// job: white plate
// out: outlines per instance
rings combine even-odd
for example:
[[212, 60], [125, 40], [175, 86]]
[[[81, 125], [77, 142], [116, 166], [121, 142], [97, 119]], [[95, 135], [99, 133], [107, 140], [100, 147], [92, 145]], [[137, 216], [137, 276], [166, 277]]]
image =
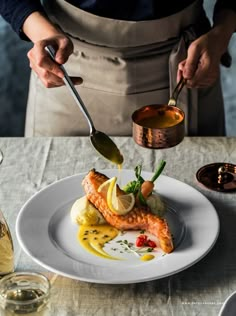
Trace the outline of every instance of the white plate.
[[[219, 219], [213, 206], [202, 194], [190, 186], [172, 178], [162, 175], [157, 179], [155, 187], [167, 204], [168, 208], [166, 215], [171, 231], [174, 237], [175, 249], [172, 253], [164, 256], [158, 255], [154, 260], [143, 262], [134, 255], [130, 256], [124, 260], [109, 260], [92, 255], [82, 248], [77, 240], [78, 226], [72, 223], [70, 217], [70, 209], [75, 200], [84, 195], [81, 182], [86, 173], [65, 178], [48, 186], [29, 199], [21, 209], [16, 222], [16, 231], [18, 240], [22, 248], [32, 259], [45, 268], [59, 274], [72, 278], [89, 282], [100, 283], [120, 284], [142, 282], [162, 278], [179, 272], [191, 266], [205, 256], [216, 242], [219, 231]], [[134, 170], [122, 170], [121, 186], [135, 179]], [[108, 177], [117, 176], [118, 170], [102, 170]], [[146, 179], [150, 179], [152, 174], [148, 172], [142, 172], [142, 176]], [[133, 239], [133, 233], [129, 232], [125, 239]]]
[[223, 305], [219, 313], [219, 316], [235, 316], [236, 310], [236, 292], [233, 292], [226, 300]]

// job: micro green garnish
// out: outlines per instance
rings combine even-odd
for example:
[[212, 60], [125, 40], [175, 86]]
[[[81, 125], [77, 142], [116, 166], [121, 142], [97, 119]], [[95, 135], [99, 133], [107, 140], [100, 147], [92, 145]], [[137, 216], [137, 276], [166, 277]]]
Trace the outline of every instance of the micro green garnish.
[[131, 243], [129, 244], [127, 240], [123, 240], [125, 241], [120, 242], [120, 245], [124, 247], [124, 251], [125, 250], [129, 252], [133, 253], [137, 256], [139, 257], [141, 255], [139, 254], [134, 250], [133, 250], [132, 246], [134, 245]]
[[115, 242], [119, 243], [122, 247], [123, 247], [125, 251], [133, 253], [137, 256], [139, 257], [145, 253], [148, 252], [152, 252], [153, 250], [153, 248], [149, 247], [136, 247], [135, 248], [134, 243], [128, 242], [128, 240], [119, 240]]
[[[145, 180], [143, 179], [141, 175], [142, 169], [142, 165], [140, 164], [136, 166], [134, 170], [135, 171], [135, 175], [137, 179], [129, 182], [123, 187], [123, 190], [127, 193], [133, 193], [135, 196], [139, 191], [140, 193], [141, 187], [142, 185]], [[155, 171], [153, 176], [151, 180], [149, 181], [154, 182], [159, 177], [163, 170], [166, 164], [166, 161], [162, 160], [161, 160]]]
[[137, 165], [134, 170], [135, 171], [135, 175], [137, 179], [137, 180], [129, 181], [123, 189], [126, 193], [130, 193], [137, 194], [142, 184], [145, 180], [141, 177], [142, 165]]

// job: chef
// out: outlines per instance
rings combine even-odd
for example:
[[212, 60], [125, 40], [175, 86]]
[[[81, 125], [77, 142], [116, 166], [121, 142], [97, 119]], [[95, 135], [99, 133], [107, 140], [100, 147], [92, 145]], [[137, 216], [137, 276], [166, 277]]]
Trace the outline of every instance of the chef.
[[[182, 108], [186, 116], [186, 135], [220, 136], [225, 134], [225, 123], [223, 99], [220, 82], [220, 62], [229, 67], [230, 59], [227, 49], [230, 40], [236, 28], [236, 5], [233, 1], [219, 0], [215, 3], [213, 25], [211, 26], [203, 8], [203, 0], [165, 1], [149, 0], [44, 0], [41, 5], [40, 0], [1, 0], [0, 12], [22, 39], [32, 41], [34, 47], [27, 53], [32, 71], [29, 90], [25, 131], [25, 136], [65, 136], [88, 135], [88, 126], [86, 120], [63, 83], [63, 74], [57, 64], [64, 64], [88, 110], [97, 128], [110, 135], [131, 135], [132, 129], [131, 115], [139, 107], [150, 104], [167, 103], [170, 95], [178, 80], [183, 76], [187, 82], [178, 99], [178, 107]], [[55, 64], [44, 48], [51, 44], [56, 51]]]

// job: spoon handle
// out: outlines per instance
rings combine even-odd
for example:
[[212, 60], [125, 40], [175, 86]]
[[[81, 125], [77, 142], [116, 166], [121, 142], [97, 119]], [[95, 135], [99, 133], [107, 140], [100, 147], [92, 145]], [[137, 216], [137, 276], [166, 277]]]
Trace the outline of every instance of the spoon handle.
[[[95, 129], [93, 122], [89, 113], [79, 94], [69, 76], [63, 65], [58, 64], [60, 68], [63, 72], [64, 73], [64, 77], [63, 80], [65, 84], [69, 89], [73, 97], [77, 104], [80, 108], [82, 112], [87, 120], [90, 128], [90, 135]], [[48, 52], [50, 56], [53, 60], [55, 63], [55, 51], [53, 47], [49, 45], [45, 47], [46, 51]]]

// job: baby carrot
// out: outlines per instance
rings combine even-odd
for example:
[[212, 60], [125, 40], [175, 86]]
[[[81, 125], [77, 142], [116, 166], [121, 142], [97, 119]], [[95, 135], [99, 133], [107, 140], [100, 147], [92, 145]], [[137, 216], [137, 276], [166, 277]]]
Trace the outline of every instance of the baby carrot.
[[162, 160], [156, 170], [151, 180], [146, 180], [142, 183], [139, 194], [139, 200], [141, 196], [141, 200], [144, 201], [147, 199], [147, 198], [152, 192], [154, 188], [154, 182], [159, 176], [163, 170], [165, 166], [166, 162]]
[[141, 186], [141, 193], [144, 199], [146, 199], [152, 192], [154, 188], [154, 183], [151, 181], [144, 181]]

